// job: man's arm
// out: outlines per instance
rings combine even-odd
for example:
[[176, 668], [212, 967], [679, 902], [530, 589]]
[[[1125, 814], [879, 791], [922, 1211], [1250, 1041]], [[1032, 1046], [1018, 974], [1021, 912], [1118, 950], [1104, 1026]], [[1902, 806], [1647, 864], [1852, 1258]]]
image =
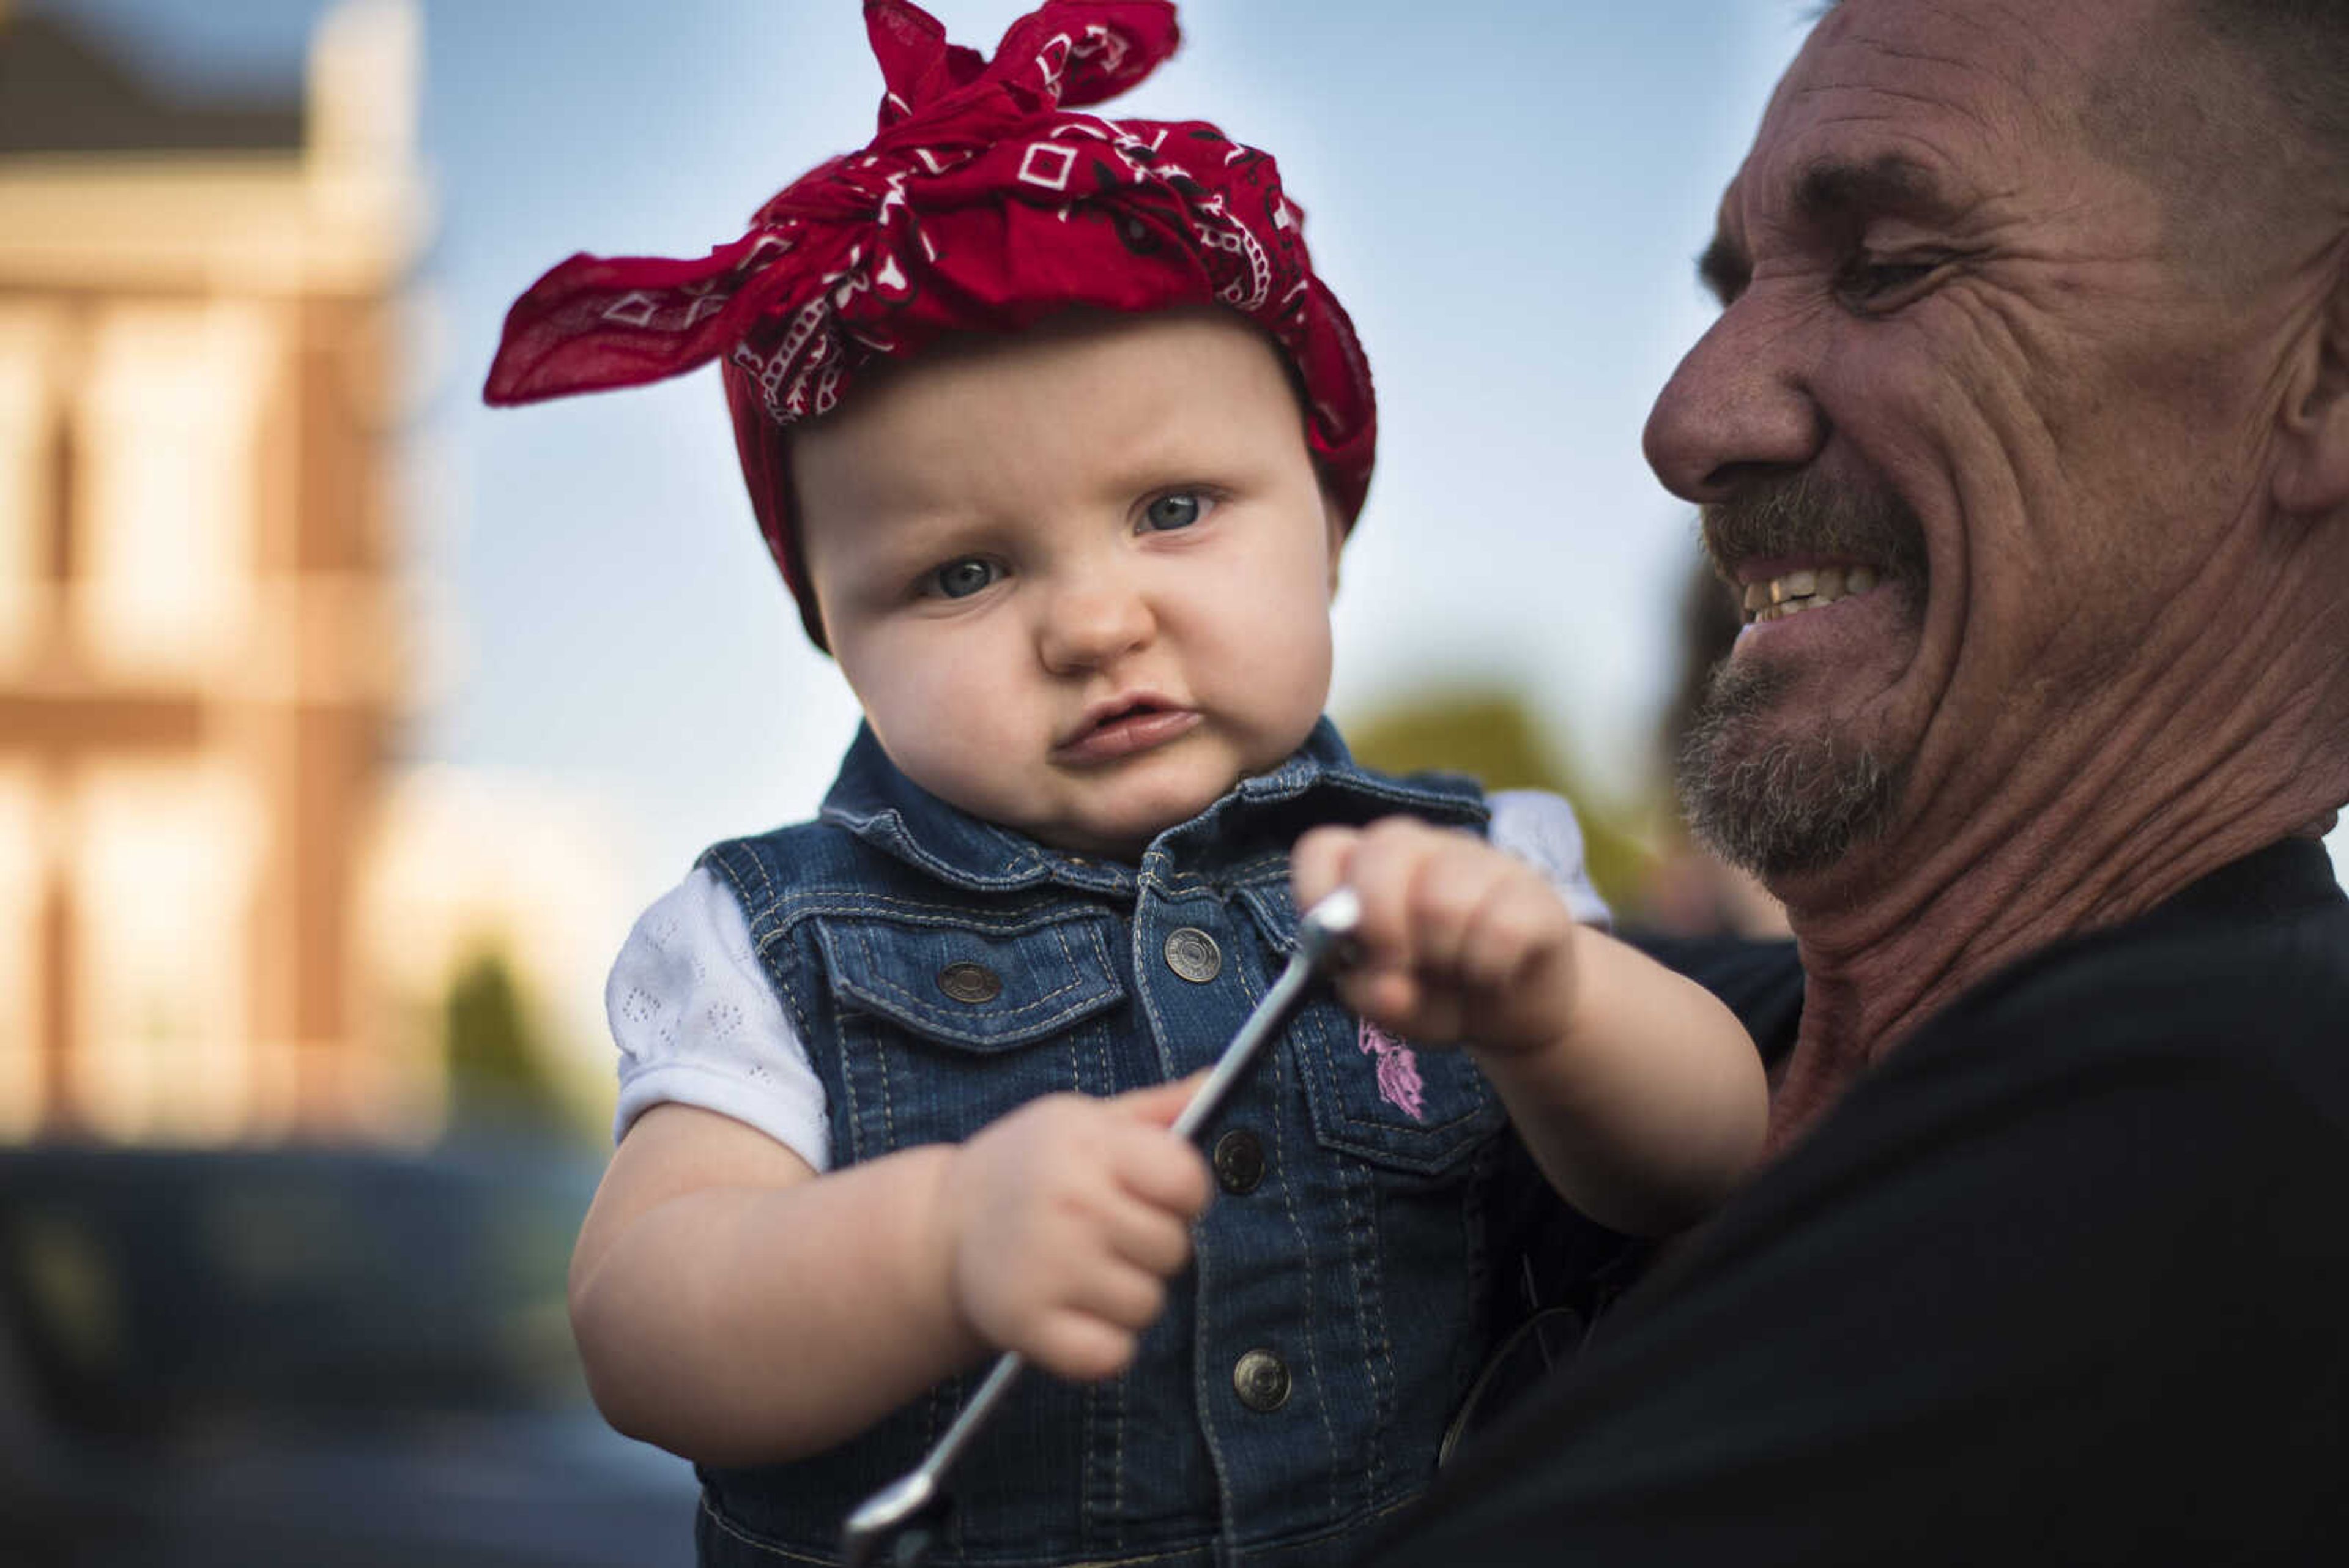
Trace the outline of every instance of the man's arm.
[[[1605, 1322], [1579, 1360], [1503, 1428], [1461, 1454], [1370, 1562], [1381, 1568], [1527, 1563], [1691, 1564], [2293, 1560], [2316, 1532], [2348, 1539], [2336, 1461], [2349, 1395], [2349, 1228], [2341, 1222], [2349, 1130], [2271, 1075], [2230, 1054], [2072, 1049], [2099, 1022], [2085, 1008], [2017, 1037], [1993, 1037], [1994, 1019], [1913, 1041]], [[2239, 991], [2194, 1024], [2247, 1033]]]

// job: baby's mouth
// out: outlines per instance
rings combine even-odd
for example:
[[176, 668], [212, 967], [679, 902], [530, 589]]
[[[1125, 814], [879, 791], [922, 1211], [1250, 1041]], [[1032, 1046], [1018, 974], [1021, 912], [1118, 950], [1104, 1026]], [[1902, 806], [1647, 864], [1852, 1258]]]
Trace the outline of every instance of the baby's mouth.
[[1777, 620], [1875, 590], [1884, 579], [1877, 567], [1865, 565], [1833, 565], [1788, 570], [1777, 576], [1747, 583], [1743, 589], [1742, 608], [1747, 625]]
[[1154, 696], [1121, 699], [1089, 712], [1081, 726], [1053, 747], [1053, 756], [1063, 762], [1090, 763], [1113, 760], [1173, 739], [1195, 724], [1200, 717], [1195, 710], [1181, 707]]

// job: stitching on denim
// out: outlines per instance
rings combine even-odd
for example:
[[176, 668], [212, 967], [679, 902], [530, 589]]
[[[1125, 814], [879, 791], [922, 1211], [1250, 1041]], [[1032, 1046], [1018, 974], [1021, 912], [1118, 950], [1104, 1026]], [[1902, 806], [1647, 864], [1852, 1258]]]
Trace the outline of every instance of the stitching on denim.
[[833, 1568], [835, 1560], [830, 1555], [811, 1556], [750, 1532], [736, 1525], [713, 1505], [705, 1490], [699, 1501], [700, 1513], [711, 1527], [722, 1532], [734, 1542], [761, 1553], [792, 1563], [809, 1564], [813, 1568]]
[[1419, 1501], [1424, 1489], [1417, 1489], [1389, 1503], [1371, 1506], [1360, 1512], [1346, 1516], [1330, 1527], [1302, 1537], [1277, 1539], [1251, 1543], [1250, 1554], [1293, 1552], [1366, 1530]]
[[1008, 910], [982, 904], [907, 898], [882, 892], [852, 892], [837, 888], [802, 891], [790, 896], [790, 918], [795, 921], [812, 918], [895, 919], [901, 923], [941, 926], [1001, 936], [1016, 936], [1072, 920], [1098, 919], [1106, 912], [1101, 904], [1065, 899], [1029, 902]]
[[[1019, 1044], [1005, 1031], [1015, 1030], [1036, 1039], [1122, 995], [1122, 990], [1104, 956], [1099, 974], [1086, 974], [1062, 932], [1051, 925], [1042, 929], [1056, 939], [1071, 978], [1055, 989], [995, 1015], [1001, 1027], [988, 1031], [959, 1027], [950, 1021], [959, 1015], [939, 1008], [890, 979], [872, 943], [866, 924], [853, 922], [823, 928], [840, 933], [843, 943], [852, 940], [867, 973], [860, 978], [836, 977], [836, 988], [842, 994], [890, 1012], [901, 1008], [904, 1013], [953, 1043], [979, 1046]], [[1074, 992], [1082, 992], [1057, 1011], [1036, 1015], [1048, 1004]]]
[[1119, 1374], [1114, 1382], [1116, 1397], [1112, 1416], [1112, 1524], [1111, 1540], [1112, 1551], [1123, 1548], [1126, 1410], [1126, 1398], [1131, 1370]]
[[1194, 1293], [1198, 1305], [1194, 1314], [1193, 1347], [1193, 1401], [1202, 1417], [1198, 1428], [1209, 1455], [1216, 1485], [1219, 1515], [1229, 1518], [1233, 1499], [1229, 1461], [1222, 1443], [1220, 1423], [1213, 1417], [1221, 1392], [1210, 1384], [1209, 1321], [1206, 1303], [1214, 1299], [1210, 1252], [1201, 1248], [1194, 1261]]
[[807, 982], [805, 956], [794, 947], [792, 964], [782, 966], [763, 959], [770, 980], [770, 984], [791, 1012], [793, 1023], [804, 1050], [816, 1037], [803, 992]]
[[[930, 1027], [944, 1043], [976, 1047], [1019, 1045], [1047, 1037], [1066, 1024], [1087, 1016], [1102, 1006], [1115, 1001], [1120, 992], [1109, 986], [1091, 992], [1073, 1004], [1037, 1020], [1019, 1014], [1005, 1014], [1017, 1020], [1017, 1037], [1001, 1033], [982, 1033], [948, 1027], [942, 1020], [923, 1014], [919, 1021]], [[843, 987], [843, 993], [854, 999], [879, 1004], [879, 1000], [854, 988]]]
[[947, 884], [986, 893], [1035, 884], [1048, 873], [1040, 855], [998, 829], [989, 829], [1014, 859], [1009, 869], [995, 873], [970, 871], [931, 852], [905, 824], [903, 813], [894, 806], [862, 815], [827, 805], [820, 813], [818, 820], [833, 824], [871, 846], [877, 836], [902, 852], [905, 859]]
[[[752, 932], [753, 945], [771, 986], [790, 1010], [802, 1044], [815, 1037], [800, 991], [799, 978], [802, 964], [797, 952], [788, 965], [775, 961], [771, 950], [788, 935], [788, 924], [777, 927], [783, 898], [776, 890], [762, 857], [738, 854], [730, 846], [704, 856], [703, 864], [714, 864], [730, 887]], [[754, 915], [752, 898], [738, 872], [736, 862], [743, 859], [758, 876], [760, 889]], [[768, 936], [759, 937], [756, 928], [763, 922], [771, 928]]]
[[[1219, 1421], [1214, 1418], [1218, 1393], [1210, 1384], [1210, 1303], [1216, 1301], [1214, 1253], [1210, 1248], [1196, 1248], [1193, 1264], [1193, 1402], [1200, 1416], [1199, 1429], [1210, 1460], [1220, 1512], [1227, 1516], [1233, 1498], [1231, 1466], [1222, 1438]], [[1141, 950], [1146, 929], [1158, 917], [1152, 904], [1167, 902], [1159, 888], [1145, 875], [1127, 931], [1134, 984], [1162, 1079], [1177, 1075], [1169, 1033], [1159, 1006], [1158, 989]]]
[[[1366, 1159], [1386, 1158], [1407, 1162], [1413, 1169], [1426, 1171], [1458, 1158], [1459, 1148], [1433, 1146], [1437, 1136], [1473, 1123], [1488, 1109], [1492, 1102], [1490, 1086], [1472, 1064], [1466, 1064], [1471, 1075], [1464, 1089], [1470, 1097], [1468, 1108], [1444, 1121], [1406, 1127], [1354, 1113], [1344, 1092], [1342, 1074], [1350, 1062], [1341, 1064], [1332, 1056], [1332, 1031], [1313, 1031], [1325, 1094], [1313, 1097], [1311, 1104], [1328, 1106], [1338, 1126], [1331, 1137], [1369, 1133], [1382, 1135], [1376, 1140], [1340, 1141], [1336, 1146]], [[1343, 1015], [1359, 1030], [1359, 1019], [1348, 1012]]]
[[[1329, 1479], [1330, 1514], [1338, 1512], [1338, 1444], [1330, 1408], [1330, 1390], [1319, 1369], [1318, 1344], [1319, 1338], [1313, 1263], [1313, 1250], [1297, 1204], [1300, 1183], [1292, 1179], [1281, 1183], [1283, 1209], [1295, 1239], [1301, 1289], [1305, 1354], [1313, 1386], [1313, 1403], [1324, 1434], [1325, 1469]], [[1288, 1094], [1287, 1079], [1292, 1066], [1289, 1044], [1295, 1031], [1287, 1028], [1264, 1068], [1269, 1083], [1276, 1113], [1268, 1119], [1275, 1138], [1275, 1156], [1279, 1170], [1289, 1171], [1299, 1168], [1291, 1161], [1285, 1144], [1289, 1117], [1278, 1112]], [[1258, 990], [1244, 964], [1238, 967], [1238, 980], [1251, 1012], [1260, 999]]]
[[[874, 1064], [881, 1103], [885, 1143], [883, 1152], [893, 1152], [900, 1147], [894, 1117], [894, 1085], [892, 1080], [889, 1045], [885, 1040], [877, 1037], [869, 1042], [868, 1054]], [[849, 1038], [844, 1031], [841, 1036], [844, 1053]], [[848, 1075], [844, 1062], [843, 1071], [843, 1080]]]
[[1082, 1386], [1080, 1396], [1080, 1467], [1077, 1541], [1081, 1551], [1092, 1551], [1094, 1511], [1092, 1505], [1094, 1479], [1094, 1457], [1099, 1451], [1094, 1434], [1099, 1384], [1089, 1384]]
[[[1367, 1166], [1350, 1161], [1341, 1179], [1356, 1265], [1358, 1303], [1361, 1306], [1366, 1344], [1366, 1366], [1370, 1368], [1375, 1417], [1371, 1428], [1365, 1505], [1375, 1500], [1386, 1460], [1387, 1437], [1394, 1423], [1398, 1381], [1392, 1332], [1385, 1308], [1386, 1262], [1378, 1246], [1373, 1194], [1363, 1190], [1374, 1187], [1376, 1179]], [[1370, 1197], [1370, 1204], [1357, 1203], [1360, 1197]]]
[[[1092, 958], [1101, 973], [1122, 992], [1124, 989], [1123, 982], [1120, 980], [1113, 957], [1104, 938], [1104, 931], [1112, 928], [1110, 922], [1093, 921], [1083, 927], [1083, 933], [1092, 949]], [[1111, 1082], [1116, 1081], [1113, 1064], [1111, 1070]]]
[[850, 895], [836, 888], [773, 896], [771, 929], [762, 935], [754, 931], [754, 941], [762, 950], [788, 939], [796, 927], [812, 920], [883, 920], [926, 929], [946, 929], [989, 938], [1017, 938], [1062, 923], [1116, 917], [1096, 903], [1061, 901], [1030, 905], [1006, 912], [963, 904], [909, 899], [881, 893]]
[[869, 1157], [861, 1098], [855, 1075], [848, 1059], [848, 1041], [836, 1032], [828, 1038], [833, 1055], [834, 1069], [841, 1085], [845, 1103], [841, 1111], [841, 1122], [848, 1129], [852, 1142], [851, 1160], [842, 1160], [835, 1156], [833, 1164], [835, 1168]]
[[1169, 1080], [1180, 1075], [1169, 1042], [1169, 1032], [1160, 1008], [1155, 982], [1141, 949], [1146, 926], [1140, 902], [1128, 929], [1129, 956], [1134, 977], [1134, 989], [1142, 1006], [1158, 1063], [1161, 1080]]
[[[1287, 1552], [1304, 1548], [1355, 1532], [1364, 1531], [1416, 1502], [1422, 1493], [1416, 1490], [1389, 1503], [1339, 1520], [1333, 1526], [1307, 1536], [1257, 1542], [1251, 1550], [1265, 1552]], [[778, 1559], [815, 1568], [834, 1568], [837, 1560], [830, 1554], [812, 1557], [746, 1532], [715, 1509], [705, 1492], [698, 1506], [712, 1526], [740, 1544]], [[1069, 1564], [1067, 1568], [1142, 1568], [1213, 1554], [1212, 1544], [1202, 1544], [1166, 1551]], [[990, 1559], [972, 1560], [984, 1565]]]
[[1224, 880], [1234, 886], [1253, 888], [1285, 881], [1288, 874], [1290, 857], [1286, 849], [1265, 854], [1226, 868]]

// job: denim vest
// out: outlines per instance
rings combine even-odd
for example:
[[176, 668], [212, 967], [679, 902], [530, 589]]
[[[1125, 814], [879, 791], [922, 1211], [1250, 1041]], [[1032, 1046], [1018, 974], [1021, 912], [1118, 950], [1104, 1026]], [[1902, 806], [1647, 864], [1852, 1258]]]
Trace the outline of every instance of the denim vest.
[[[1495, 1184], [1513, 1165], [1499, 1099], [1463, 1053], [1408, 1049], [1372, 1036], [1325, 993], [1303, 1011], [1204, 1136], [1220, 1189], [1195, 1231], [1195, 1258], [1126, 1374], [1081, 1386], [1030, 1371], [950, 1479], [955, 1505], [931, 1561], [944, 1564], [1323, 1565], [1353, 1555], [1377, 1521], [1424, 1489], [1444, 1428], [1489, 1349], [1509, 1281]], [[900, 774], [867, 731], [858, 735], [817, 821], [717, 846], [702, 860], [740, 898], [757, 950], [824, 1086], [835, 1166], [913, 1145], [963, 1139], [1030, 1099], [1060, 1090], [1105, 1096], [1174, 1078], [1211, 1063], [1281, 968], [1299, 919], [1288, 890], [1288, 846], [1307, 826], [1408, 814], [1481, 828], [1482, 792], [1457, 778], [1390, 779], [1359, 768], [1325, 720], [1296, 755], [1155, 838], [1137, 867], [1058, 852], [947, 806]], [[713, 1564], [833, 1562], [839, 1525], [857, 1502], [916, 1463], [975, 1386], [985, 1367], [946, 1381], [844, 1447], [798, 1462], [755, 1469], [702, 1468], [701, 1558]]]

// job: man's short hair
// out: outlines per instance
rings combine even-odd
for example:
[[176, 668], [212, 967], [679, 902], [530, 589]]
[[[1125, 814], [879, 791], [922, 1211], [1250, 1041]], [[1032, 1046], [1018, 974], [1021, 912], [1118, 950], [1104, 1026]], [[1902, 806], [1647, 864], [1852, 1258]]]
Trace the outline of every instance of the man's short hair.
[[2349, 6], [2341, 0], [2187, 0], [2189, 13], [2214, 37], [2238, 49], [2250, 62], [2284, 111], [2335, 174], [2349, 182]]

